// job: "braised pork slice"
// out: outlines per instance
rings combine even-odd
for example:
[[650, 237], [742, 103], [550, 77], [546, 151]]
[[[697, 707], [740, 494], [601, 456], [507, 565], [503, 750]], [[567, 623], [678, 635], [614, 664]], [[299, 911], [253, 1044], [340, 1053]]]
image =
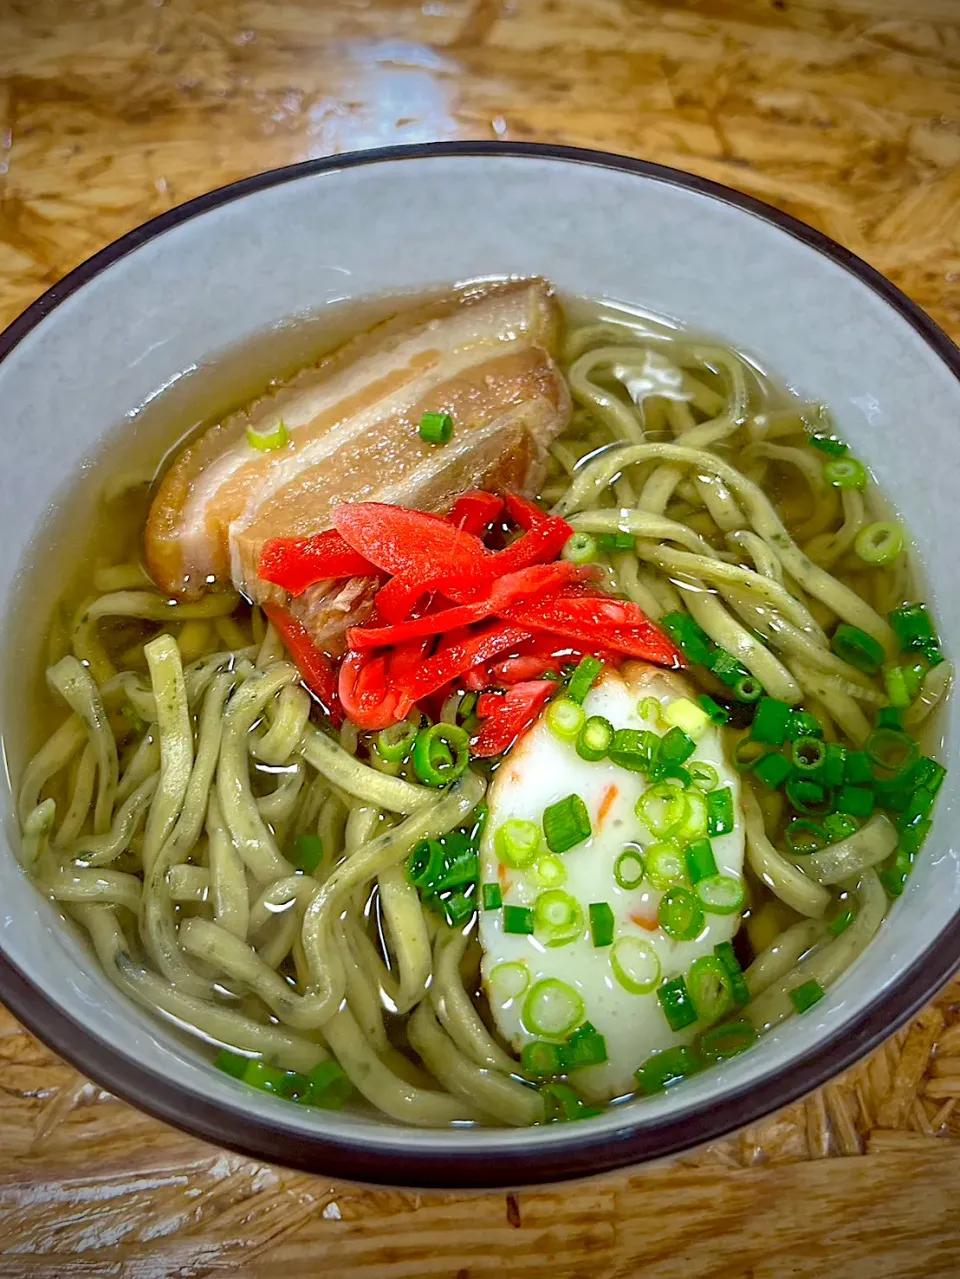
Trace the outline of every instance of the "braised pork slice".
[[[379, 500], [433, 511], [445, 510], [459, 493], [472, 487], [510, 487], [532, 493], [543, 477], [548, 446], [569, 420], [569, 394], [552, 357], [558, 329], [558, 310], [548, 283], [534, 280], [472, 286], [393, 317], [201, 435], [177, 454], [155, 495], [146, 529], [146, 561], [157, 584], [172, 595], [189, 599], [228, 579], [254, 602], [283, 599], [283, 593], [256, 577], [262, 544], [273, 536], [308, 536], [331, 527], [331, 510], [342, 501]], [[342, 628], [369, 609], [369, 583], [357, 578], [350, 582], [320, 584], [290, 604], [318, 642], [329, 648]], [[449, 413], [456, 424], [452, 441], [439, 447], [419, 440], [419, 422], [426, 411]], [[289, 436], [283, 447], [262, 453], [248, 442], [247, 428], [269, 429], [282, 420]]]

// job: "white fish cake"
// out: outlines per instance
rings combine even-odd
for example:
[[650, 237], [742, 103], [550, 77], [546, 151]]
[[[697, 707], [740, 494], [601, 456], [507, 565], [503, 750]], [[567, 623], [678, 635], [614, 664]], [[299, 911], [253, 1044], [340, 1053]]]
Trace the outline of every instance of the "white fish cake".
[[[593, 834], [559, 858], [567, 877], [560, 887], [583, 907], [583, 926], [571, 940], [559, 945], [545, 944], [545, 934], [517, 935], [505, 932], [503, 910], [483, 910], [480, 919], [483, 984], [499, 1031], [519, 1054], [525, 1043], [541, 1037], [524, 1020], [524, 1005], [536, 983], [555, 979], [573, 988], [583, 1001], [583, 1016], [605, 1037], [608, 1061], [573, 1072], [572, 1079], [584, 1096], [593, 1101], [607, 1100], [635, 1090], [635, 1070], [654, 1052], [691, 1041], [703, 1027], [697, 1024], [676, 1033], [670, 1028], [654, 990], [634, 994], [617, 980], [612, 956], [630, 951], [616, 944], [623, 938], [641, 939], [656, 951], [662, 981], [685, 974], [698, 957], [712, 954], [715, 945], [733, 939], [741, 915], [706, 913], [704, 927], [694, 941], [674, 941], [655, 922], [662, 894], [646, 878], [634, 889], [619, 886], [614, 866], [627, 845], [646, 849], [657, 840], [635, 813], [637, 801], [652, 783], [643, 774], [615, 765], [612, 761], [588, 762], [578, 757], [573, 744], [557, 739], [543, 717], [518, 741], [497, 773], [488, 795], [489, 811], [481, 851], [482, 882], [501, 884], [503, 905], [533, 907], [545, 886], [535, 867], [519, 869], [502, 865], [495, 846], [496, 831], [510, 818], [541, 823], [544, 808], [574, 793], [586, 802]], [[606, 669], [583, 703], [586, 715], [602, 715], [618, 728], [666, 730], [639, 714], [639, 701], [655, 697], [664, 708], [679, 698], [695, 698], [684, 678], [645, 664], [631, 662], [620, 673]], [[712, 723], [704, 730], [686, 767], [699, 760], [717, 769], [717, 789], [729, 787], [733, 793], [734, 829], [711, 840], [719, 874], [742, 879], [744, 843], [739, 777], [725, 756], [720, 732]], [[594, 946], [589, 925], [589, 904], [607, 902], [613, 913], [615, 940], [612, 946]]]

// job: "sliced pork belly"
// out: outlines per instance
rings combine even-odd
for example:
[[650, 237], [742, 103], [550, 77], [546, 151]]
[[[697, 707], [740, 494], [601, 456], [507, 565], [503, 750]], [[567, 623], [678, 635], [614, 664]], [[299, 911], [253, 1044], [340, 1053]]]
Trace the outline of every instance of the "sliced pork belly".
[[[441, 512], [466, 488], [507, 486], [532, 492], [542, 478], [548, 446], [569, 420], [569, 394], [552, 357], [558, 326], [558, 309], [547, 282], [534, 280], [475, 286], [435, 300], [381, 324], [240, 412], [212, 427], [178, 454], [157, 490], [146, 528], [146, 560], [155, 582], [172, 595], [191, 598], [228, 579], [254, 601], [283, 598], [282, 591], [258, 580], [256, 568], [264, 541], [276, 536], [307, 536], [331, 527], [331, 511], [340, 501], [379, 500]], [[369, 583], [357, 578], [347, 583], [318, 584], [292, 605], [317, 642], [330, 646], [344, 626], [369, 610]], [[425, 411], [449, 412], [456, 422], [453, 440], [439, 448], [419, 440], [419, 423]], [[247, 427], [270, 428], [283, 419], [289, 442], [273, 452], [259, 452], [247, 442]]]

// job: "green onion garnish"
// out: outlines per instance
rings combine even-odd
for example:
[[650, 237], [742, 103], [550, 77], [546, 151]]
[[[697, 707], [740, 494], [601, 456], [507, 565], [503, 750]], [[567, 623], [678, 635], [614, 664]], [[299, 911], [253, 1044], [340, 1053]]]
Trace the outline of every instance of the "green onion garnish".
[[629, 993], [637, 995], [649, 994], [657, 987], [661, 976], [661, 965], [656, 951], [652, 945], [632, 935], [617, 938], [610, 952], [611, 969], [618, 984]]
[[587, 1106], [573, 1087], [563, 1082], [550, 1082], [541, 1086], [539, 1090], [545, 1101], [545, 1116], [549, 1122], [571, 1122], [593, 1117], [602, 1113], [601, 1107]]
[[574, 741], [583, 727], [586, 719], [582, 706], [568, 698], [560, 697], [554, 699], [548, 706], [545, 718], [548, 728], [558, 739], [566, 741]]
[[607, 751], [610, 759], [619, 766], [632, 771], [647, 773], [651, 769], [656, 758], [660, 742], [659, 735], [648, 730], [620, 729], [613, 732]]
[[847, 752], [846, 748], [837, 743], [827, 743], [825, 759], [817, 773], [817, 778], [826, 788], [833, 788], [842, 784], [845, 776], [845, 764]]
[[576, 741], [576, 751], [579, 757], [590, 762], [597, 762], [606, 756], [614, 736], [613, 727], [609, 720], [601, 716], [590, 716], [583, 724]]
[[558, 1045], [542, 1040], [534, 1040], [523, 1045], [521, 1052], [521, 1065], [526, 1074], [538, 1077], [546, 1077], [562, 1073], [561, 1051]]
[[608, 1060], [605, 1038], [587, 1021], [571, 1034], [566, 1043], [560, 1050], [561, 1063], [565, 1071], [575, 1071], [589, 1066], [602, 1064]]
[[596, 559], [598, 552], [598, 545], [596, 540], [591, 534], [581, 531], [577, 531], [572, 534], [563, 547], [562, 556], [565, 560], [577, 564], [587, 563]]
[[793, 741], [801, 737], [823, 737], [823, 726], [815, 715], [805, 710], [792, 710], [788, 720], [786, 735], [787, 740]]
[[831, 795], [817, 782], [793, 775], [786, 783], [785, 794], [791, 805], [802, 814], [820, 816], [834, 807]]
[[793, 709], [788, 703], [768, 697], [763, 697], [758, 704], [751, 731], [752, 740], [780, 747], [785, 741]]
[[588, 910], [591, 935], [594, 947], [603, 947], [611, 945], [614, 939], [615, 923], [613, 912], [609, 904], [605, 902], [590, 903]]
[[698, 1072], [703, 1064], [693, 1049], [688, 1046], [675, 1046], [654, 1054], [644, 1062], [636, 1072], [636, 1078], [642, 1090], [650, 1096]]
[[242, 1079], [251, 1058], [223, 1049], [217, 1055], [214, 1060], [215, 1067], [225, 1073], [237, 1079]]
[[268, 427], [258, 428], [251, 425], [247, 427], [246, 436], [248, 444], [255, 449], [262, 452], [274, 451], [284, 447], [288, 443], [289, 434], [282, 419], [278, 419], [277, 422]]
[[488, 882], [482, 885], [481, 893], [483, 909], [488, 911], [500, 909], [503, 905], [502, 898], [502, 891], [501, 887], [498, 883]]
[[829, 932], [834, 936], [839, 936], [848, 928], [855, 918], [855, 911], [850, 908], [844, 908], [837, 913], [829, 923]]
[[707, 694], [701, 694], [698, 699], [700, 705], [713, 723], [720, 725], [727, 723], [730, 719], [730, 715], [728, 711]]
[[854, 458], [846, 457], [832, 460], [824, 465], [823, 471], [825, 480], [833, 486], [842, 489], [861, 489], [865, 486], [867, 479], [867, 473], [862, 464]]
[[640, 795], [635, 806], [635, 811], [638, 818], [657, 839], [666, 838], [679, 831], [687, 819], [689, 812], [689, 801], [687, 795], [680, 787], [664, 782], [650, 787]]
[[925, 651], [929, 648], [937, 649], [941, 644], [925, 605], [920, 603], [902, 605], [888, 614], [888, 619], [902, 649], [918, 649]]
[[376, 749], [382, 759], [390, 763], [403, 762], [408, 756], [416, 740], [419, 729], [419, 715], [415, 719], [405, 720], [389, 726], [378, 733], [376, 739]]
[[687, 988], [697, 1018], [708, 1025], [721, 1019], [734, 1007], [733, 981], [728, 970], [722, 961], [715, 956], [702, 956], [693, 962], [686, 978]]
[[686, 864], [678, 843], [671, 840], [656, 842], [647, 846], [644, 853], [647, 876], [653, 888], [663, 890], [686, 882]]
[[672, 727], [660, 741], [658, 750], [657, 761], [667, 764], [682, 764], [696, 751], [696, 744], [680, 727]]
[[516, 869], [522, 869], [533, 864], [536, 859], [541, 842], [541, 829], [535, 822], [521, 819], [509, 819], [498, 828], [494, 836], [494, 846], [499, 859], [506, 865]]
[[879, 709], [876, 716], [876, 728], [890, 728], [902, 731], [904, 727], [904, 708], [887, 706]]
[[475, 909], [473, 897], [468, 892], [456, 892], [441, 900], [442, 912], [448, 924], [452, 926], [457, 926], [473, 916]]
[[791, 775], [793, 771], [793, 764], [783, 755], [772, 751], [755, 764], [753, 770], [754, 774], [772, 790], [778, 789]]
[[[820, 770], [827, 760], [827, 745], [817, 737], [798, 737], [791, 743], [790, 754], [794, 768], [801, 773], [812, 774]], [[842, 769], [840, 779], [842, 781]]]
[[733, 831], [735, 824], [733, 794], [731, 788], [727, 787], [709, 793], [706, 797], [707, 803], [707, 833], [711, 838], [723, 835]]
[[532, 869], [533, 876], [540, 887], [552, 889], [561, 887], [567, 881], [567, 870], [560, 858], [549, 853], [544, 853], [537, 857]]
[[717, 769], [712, 765], [704, 761], [692, 760], [689, 766], [689, 785], [695, 789], [707, 793], [713, 790], [719, 782], [719, 774]]
[[750, 994], [744, 977], [743, 970], [738, 960], [732, 944], [728, 941], [714, 945], [714, 955], [725, 967], [731, 978], [735, 1003], [739, 1007], [749, 1002]]
[[806, 819], [796, 819], [787, 826], [784, 833], [784, 838], [788, 851], [794, 856], [803, 856], [812, 854], [827, 846], [831, 840], [824, 827]]
[[492, 993], [497, 1000], [505, 1004], [522, 995], [530, 983], [530, 975], [525, 963], [515, 961], [500, 964], [490, 973], [489, 982]]
[[912, 698], [909, 690], [905, 668], [901, 666], [887, 664], [883, 668], [883, 674], [886, 691], [892, 705], [896, 707], [906, 707], [910, 705]]
[[873, 772], [870, 759], [865, 751], [848, 751], [845, 762], [843, 780], [847, 783], [855, 785], [870, 783], [873, 781]]
[[522, 1018], [524, 1025], [531, 1033], [552, 1038], [565, 1037], [584, 1020], [584, 1003], [579, 993], [570, 985], [556, 979], [545, 979], [537, 982], [531, 987], [524, 1000]]
[[748, 704], [759, 701], [762, 697], [764, 692], [762, 684], [753, 675], [745, 674], [738, 678], [732, 686], [733, 695], [736, 700]]
[[535, 919], [534, 912], [531, 908], [513, 905], [504, 905], [503, 910], [503, 924], [505, 933], [513, 935], [532, 935], [535, 930]]
[[856, 553], [865, 563], [876, 566], [889, 564], [898, 558], [904, 550], [905, 540], [901, 526], [894, 521], [884, 521], [868, 525], [859, 532], [854, 543]]
[[850, 837], [859, 829], [859, 824], [855, 818], [847, 814], [837, 812], [826, 815], [823, 819], [822, 826], [823, 833], [828, 843], [834, 843]]
[[544, 811], [542, 821], [545, 842], [552, 853], [565, 853], [591, 836], [592, 830], [590, 819], [585, 803], [579, 795], [573, 794], [549, 806]]
[[597, 537], [597, 545], [603, 552], [630, 551], [634, 549], [636, 539], [633, 534], [622, 532], [614, 533], [600, 533]]
[[867, 818], [872, 814], [875, 806], [876, 798], [873, 791], [864, 787], [856, 787], [844, 785], [837, 794], [835, 804], [835, 810], [859, 818]]
[[539, 894], [534, 904], [535, 926], [536, 937], [549, 947], [561, 947], [579, 939], [584, 927], [584, 916], [582, 908], [577, 899], [560, 889], [551, 889]]
[[757, 1030], [748, 1020], [736, 1020], [707, 1030], [699, 1037], [698, 1050], [702, 1058], [706, 1061], [714, 1063], [726, 1060], [746, 1050], [756, 1043], [759, 1037]]
[[678, 977], [661, 985], [657, 991], [658, 1000], [671, 1029], [676, 1032], [696, 1022], [697, 1016], [683, 977]]
[[687, 941], [695, 939], [702, 931], [705, 923], [703, 909], [697, 897], [685, 888], [677, 887], [667, 890], [661, 899], [658, 911], [658, 923], [665, 934], [675, 940]]
[[836, 655], [846, 662], [867, 674], [874, 674], [879, 671], [884, 659], [884, 651], [882, 645], [864, 630], [842, 622], [837, 627], [831, 639], [831, 647]]
[[812, 447], [834, 458], [843, 456], [848, 450], [848, 445], [835, 436], [817, 433], [809, 435], [808, 442]]
[[707, 665], [713, 645], [708, 636], [688, 614], [675, 611], [661, 618], [660, 625], [665, 629], [686, 658], [694, 665]]
[[917, 761], [919, 756], [919, 747], [913, 738], [898, 729], [884, 727], [877, 729], [869, 736], [864, 744], [864, 751], [875, 766], [885, 774], [899, 777], [905, 775]]
[[825, 997], [825, 992], [820, 983], [815, 979], [809, 979], [789, 992], [789, 998], [796, 1012], [802, 1014]]
[[469, 763], [469, 735], [462, 727], [441, 722], [425, 728], [418, 732], [412, 748], [412, 763], [417, 776], [424, 784], [434, 787], [442, 787], [454, 781], [464, 773]]
[[700, 838], [687, 846], [684, 853], [688, 874], [691, 882], [695, 885], [701, 880], [717, 874], [717, 865], [710, 840], [706, 838]]
[[406, 861], [406, 878], [411, 885], [428, 893], [433, 892], [443, 872], [445, 864], [445, 850], [438, 840], [423, 840], [414, 846]]
[[304, 1100], [307, 1104], [330, 1110], [341, 1108], [354, 1094], [354, 1086], [340, 1065], [331, 1059], [316, 1064], [307, 1077], [308, 1087]]
[[582, 658], [573, 672], [568, 683], [566, 695], [569, 699], [581, 705], [602, 670], [602, 662], [589, 655]]
[[449, 414], [434, 412], [425, 412], [422, 416], [419, 426], [419, 437], [426, 443], [437, 445], [446, 444], [452, 438], [454, 427], [453, 419]]
[[923, 757], [918, 761], [913, 770], [911, 777], [916, 786], [921, 787], [935, 794], [939, 791], [947, 772], [946, 768], [937, 761], [928, 757]]
[[696, 895], [704, 911], [711, 914], [726, 915], [736, 913], [743, 908], [745, 897], [743, 883], [739, 878], [722, 874], [702, 878], [696, 885]]
[[249, 1059], [241, 1077], [243, 1082], [257, 1089], [279, 1096], [301, 1096], [307, 1092], [308, 1080], [297, 1072], [288, 1071], [271, 1065], [260, 1059]]
[[639, 850], [628, 847], [617, 857], [614, 867], [614, 876], [617, 884], [627, 890], [632, 890], [639, 886], [643, 880], [646, 873], [644, 859]]
[[289, 859], [296, 868], [307, 874], [312, 874], [323, 859], [324, 851], [323, 841], [319, 835], [311, 834], [305, 834], [298, 837], [295, 842], [293, 855]]

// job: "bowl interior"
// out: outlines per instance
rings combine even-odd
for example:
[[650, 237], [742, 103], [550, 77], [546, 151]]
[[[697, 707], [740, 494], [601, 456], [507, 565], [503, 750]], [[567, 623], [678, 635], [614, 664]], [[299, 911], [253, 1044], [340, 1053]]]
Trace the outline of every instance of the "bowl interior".
[[[86, 268], [38, 322], [10, 332], [0, 368], [0, 416], [16, 461], [0, 472], [0, 592], [30, 612], [48, 608], [57, 587], [29, 572], [32, 548], [64, 544], [87, 513], [66, 496], [105, 438], [141, 430], [140, 410], [193, 367], [253, 336], [334, 303], [490, 276], [543, 274], [568, 293], [611, 298], [729, 340], [803, 393], [829, 403], [843, 436], [866, 459], [912, 530], [943, 636], [960, 635], [960, 596], [954, 566], [960, 523], [954, 481], [960, 470], [960, 388], [949, 343], [836, 259], [746, 207], [656, 175], [579, 158], [480, 150], [473, 154], [441, 152], [328, 163], [217, 195], [140, 232]], [[214, 1139], [292, 1162], [316, 1163], [375, 1180], [461, 1184], [545, 1179], [608, 1166], [701, 1141], [809, 1090], [907, 1014], [960, 957], [955, 916], [960, 900], [956, 822], [960, 782], [954, 769], [944, 786], [933, 833], [903, 896], [866, 954], [809, 1014], [786, 1023], [745, 1056], [656, 1098], [620, 1107], [588, 1123], [519, 1132], [488, 1130], [428, 1132], [294, 1107], [253, 1092], [215, 1071], [192, 1047], [121, 997], [20, 872], [13, 853], [14, 829], [9, 785], [2, 796], [7, 847], [0, 851], [0, 949], [33, 992], [7, 967], [0, 992], [28, 1023], [107, 1086]], [[35, 638], [18, 607], [6, 612], [1, 720], [11, 772], [22, 767], [25, 674], [36, 668]], [[954, 698], [943, 721], [944, 759], [956, 758], [960, 706]]]

